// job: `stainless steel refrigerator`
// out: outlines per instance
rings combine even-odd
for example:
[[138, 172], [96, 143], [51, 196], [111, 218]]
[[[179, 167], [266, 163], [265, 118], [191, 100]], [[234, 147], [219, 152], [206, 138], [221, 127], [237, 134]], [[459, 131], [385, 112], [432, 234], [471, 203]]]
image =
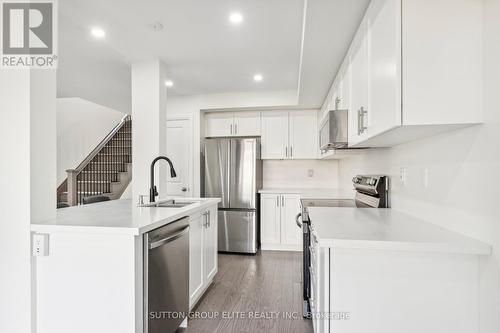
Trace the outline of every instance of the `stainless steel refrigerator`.
[[205, 140], [204, 173], [204, 197], [221, 197], [218, 209], [218, 250], [222, 252], [256, 253], [258, 249], [259, 237], [259, 224], [260, 220], [258, 190], [262, 189], [262, 162], [260, 156], [260, 138], [210, 138]]

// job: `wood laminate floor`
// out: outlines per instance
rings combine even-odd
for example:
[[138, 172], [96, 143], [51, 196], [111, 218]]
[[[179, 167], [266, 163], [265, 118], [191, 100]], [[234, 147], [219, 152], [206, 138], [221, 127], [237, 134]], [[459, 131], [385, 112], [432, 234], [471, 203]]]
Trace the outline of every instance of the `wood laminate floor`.
[[253, 256], [226, 254], [219, 254], [219, 270], [212, 285], [193, 311], [192, 316], [212, 316], [212, 318], [193, 318], [188, 321], [188, 328], [179, 330], [182, 333], [200, 333], [259, 332], [308, 333], [313, 331], [311, 321], [302, 319], [302, 260], [302, 254], [298, 252], [279, 252], [265, 251]]

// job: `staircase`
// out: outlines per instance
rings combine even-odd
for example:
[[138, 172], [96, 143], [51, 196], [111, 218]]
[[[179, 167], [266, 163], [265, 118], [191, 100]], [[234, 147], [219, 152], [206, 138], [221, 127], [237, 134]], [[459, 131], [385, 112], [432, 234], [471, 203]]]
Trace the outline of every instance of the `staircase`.
[[119, 199], [131, 181], [132, 177], [132, 168], [131, 164], [132, 160], [132, 122], [130, 116], [125, 116], [120, 122], [89, 155], [76, 169], [67, 170], [67, 178], [59, 187], [57, 193], [58, 208], [83, 204], [88, 200], [95, 196], [106, 197], [112, 200]]

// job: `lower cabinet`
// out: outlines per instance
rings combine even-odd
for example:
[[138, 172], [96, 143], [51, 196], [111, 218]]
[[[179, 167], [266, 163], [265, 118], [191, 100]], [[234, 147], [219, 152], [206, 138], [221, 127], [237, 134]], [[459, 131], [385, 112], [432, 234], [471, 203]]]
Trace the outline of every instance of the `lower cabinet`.
[[478, 295], [479, 273], [479, 256], [457, 253], [398, 250], [366, 247], [354, 243], [350, 249], [343, 244], [338, 247], [325, 247], [318, 243], [313, 221], [310, 246], [311, 260], [310, 272], [311, 280], [311, 295], [310, 300], [314, 333], [357, 333], [361, 332], [408, 333], [438, 333], [443, 332], [464, 333], [477, 332], [479, 317]]
[[300, 251], [302, 248], [302, 230], [296, 225], [295, 218], [300, 211], [300, 195], [296, 194], [280, 194], [282, 193], [270, 194], [261, 194], [261, 248], [264, 250], [296, 250]]
[[211, 283], [217, 271], [217, 206], [213, 206], [204, 211], [196, 213], [190, 217], [189, 246], [190, 273], [189, 274], [189, 296], [190, 294], [189, 305], [191, 310]]

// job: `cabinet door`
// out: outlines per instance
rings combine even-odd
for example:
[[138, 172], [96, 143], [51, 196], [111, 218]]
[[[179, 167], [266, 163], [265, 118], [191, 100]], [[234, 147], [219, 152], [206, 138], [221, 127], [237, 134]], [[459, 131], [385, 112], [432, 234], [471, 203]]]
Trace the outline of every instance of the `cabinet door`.
[[206, 215], [202, 216], [203, 221], [204, 219], [203, 240], [203, 251], [204, 279], [204, 283], [209, 283], [215, 275], [217, 271], [217, 240], [218, 226], [217, 221], [218, 215], [217, 208], [216, 206], [207, 210]]
[[281, 240], [280, 237], [280, 212], [281, 198], [280, 194], [261, 194], [261, 242], [271, 244], [279, 244]]
[[366, 111], [368, 108], [368, 61], [366, 37], [366, 23], [365, 19], [360, 26], [354, 40], [350, 51], [351, 71], [351, 97], [349, 113], [349, 144], [353, 145], [358, 143], [363, 139], [364, 133], [359, 134], [367, 117], [363, 114], [359, 117], [359, 112]]
[[350, 82], [351, 76], [351, 68], [350, 64], [347, 63], [343, 69], [342, 70], [342, 76], [340, 85], [341, 89], [339, 91], [339, 97], [340, 101], [339, 105], [339, 109], [345, 110], [349, 110], [350, 108], [350, 91], [351, 91], [350, 87], [351, 81]]
[[297, 245], [302, 244], [302, 230], [297, 225], [295, 219], [296, 215], [301, 212], [300, 205], [300, 195], [292, 194], [285, 194], [281, 196], [281, 243], [289, 245]]
[[262, 148], [262, 159], [283, 159], [288, 157], [288, 112], [280, 112], [271, 111], [267, 112], [262, 112], [262, 136], [261, 140]]
[[202, 215], [198, 214], [190, 217], [189, 244], [189, 291], [190, 299], [189, 303], [190, 307], [194, 305], [201, 293], [204, 281], [203, 274], [203, 223], [204, 219]]
[[401, 125], [401, 4], [401, 0], [373, 0], [367, 12], [368, 38], [369, 80], [369, 104], [367, 118], [367, 128], [366, 133], [368, 138], [386, 131], [390, 129]]
[[261, 123], [260, 112], [234, 112], [234, 123], [233, 134], [237, 136], [261, 136]]
[[318, 141], [319, 139], [318, 134], [317, 115], [317, 111], [291, 111], [289, 114], [289, 141], [288, 158], [297, 159], [314, 159], [318, 158]]
[[233, 135], [234, 129], [234, 114], [231, 112], [217, 112], [213, 113], [207, 113], [205, 116], [205, 125], [206, 123], [205, 132], [205, 137], [222, 137], [229, 136]]

